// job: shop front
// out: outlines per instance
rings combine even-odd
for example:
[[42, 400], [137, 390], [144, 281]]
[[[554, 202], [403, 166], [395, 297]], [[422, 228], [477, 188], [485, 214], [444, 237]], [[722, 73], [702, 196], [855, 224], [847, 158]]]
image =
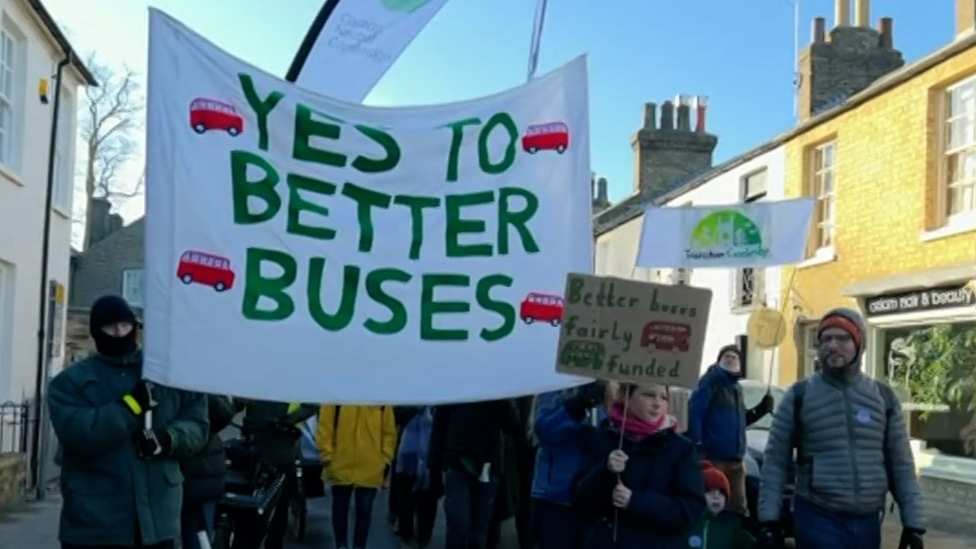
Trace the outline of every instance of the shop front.
[[907, 416], [923, 490], [932, 524], [954, 531], [975, 533], [976, 515], [976, 263], [860, 282], [843, 289], [846, 295], [857, 299], [869, 327], [865, 364], [866, 373], [890, 384], [900, 396]]

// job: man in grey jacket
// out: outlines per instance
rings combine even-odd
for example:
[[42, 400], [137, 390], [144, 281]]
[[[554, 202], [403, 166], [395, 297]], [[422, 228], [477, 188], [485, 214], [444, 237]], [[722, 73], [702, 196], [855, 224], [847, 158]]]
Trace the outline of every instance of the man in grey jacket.
[[890, 387], [861, 374], [861, 358], [865, 345], [865, 327], [862, 317], [853, 309], [839, 308], [826, 313], [817, 328], [818, 356], [822, 369], [809, 378], [796, 383], [787, 392], [775, 413], [764, 457], [757, 513], [761, 528], [758, 546], [764, 549], [780, 549], [784, 546], [780, 523], [783, 493], [794, 448], [797, 452], [797, 474], [794, 504], [794, 533], [798, 549], [881, 549], [881, 521], [889, 489], [899, 506], [903, 529], [898, 549], [922, 549], [925, 526], [921, 498], [901, 404]]

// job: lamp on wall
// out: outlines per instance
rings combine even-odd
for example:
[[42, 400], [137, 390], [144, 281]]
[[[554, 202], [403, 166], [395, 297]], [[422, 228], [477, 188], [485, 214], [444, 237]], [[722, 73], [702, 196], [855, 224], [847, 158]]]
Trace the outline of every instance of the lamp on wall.
[[49, 80], [45, 78], [40, 78], [38, 85], [38, 92], [39, 98], [41, 103], [45, 105], [49, 103], [48, 93], [49, 85]]

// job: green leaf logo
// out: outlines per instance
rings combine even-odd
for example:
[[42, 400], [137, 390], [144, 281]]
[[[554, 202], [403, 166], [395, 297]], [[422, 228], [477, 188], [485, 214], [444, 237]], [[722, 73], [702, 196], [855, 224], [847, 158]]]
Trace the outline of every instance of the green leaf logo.
[[410, 13], [429, 3], [432, 0], [381, 0], [382, 4], [389, 10], [392, 11]]

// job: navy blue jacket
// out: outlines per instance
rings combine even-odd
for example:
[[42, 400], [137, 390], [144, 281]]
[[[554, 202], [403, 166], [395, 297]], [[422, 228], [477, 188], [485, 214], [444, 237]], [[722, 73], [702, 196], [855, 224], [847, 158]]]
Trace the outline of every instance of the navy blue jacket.
[[617, 543], [613, 544], [613, 522], [616, 508], [612, 502], [612, 493], [617, 483], [617, 476], [607, 469], [607, 456], [621, 444], [619, 432], [605, 428], [594, 431], [585, 442], [594, 464], [588, 472], [583, 473], [574, 485], [572, 503], [581, 513], [601, 519], [587, 545], [587, 549], [687, 549], [689, 534], [705, 514], [704, 483], [698, 456], [691, 441], [669, 429], [651, 435], [638, 442], [624, 439], [623, 450], [629, 457], [621, 482], [633, 491], [629, 506], [617, 512]]
[[[581, 444], [584, 431], [590, 420], [589, 416], [581, 421], [572, 418], [564, 405], [565, 398], [571, 395], [573, 391], [556, 391], [539, 395], [537, 399], [533, 428], [538, 444], [531, 496], [554, 504], [569, 506], [571, 502], [571, 485], [574, 478], [591, 464]], [[594, 409], [599, 422], [605, 417], [605, 410], [601, 407]]]
[[689, 404], [689, 428], [686, 435], [699, 445], [704, 458], [719, 461], [737, 461], [743, 459], [746, 451], [746, 439], [745, 430], [747, 426], [746, 412], [741, 389], [738, 383], [738, 377], [716, 365], [712, 365], [700, 379], [698, 386], [691, 396]]

